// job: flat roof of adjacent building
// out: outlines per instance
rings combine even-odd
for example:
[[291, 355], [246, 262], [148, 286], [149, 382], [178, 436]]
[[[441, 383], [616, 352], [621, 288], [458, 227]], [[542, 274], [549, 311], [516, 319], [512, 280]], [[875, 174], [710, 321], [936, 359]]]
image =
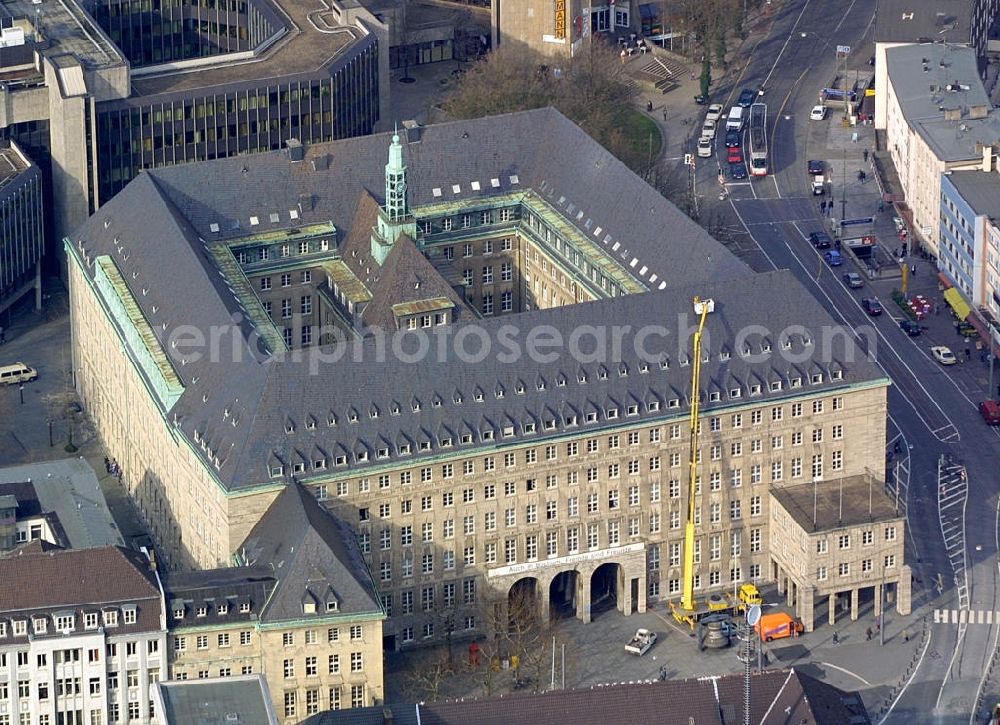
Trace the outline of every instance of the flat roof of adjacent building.
[[71, 548], [80, 549], [124, 545], [123, 537], [112, 517], [94, 471], [83, 458], [69, 458], [60, 460], [0, 468], [0, 483], [30, 482], [33, 486], [41, 511], [56, 514]]
[[0, 145], [0, 187], [4, 186], [7, 182], [14, 178], [30, 167], [30, 160], [22, 154], [16, 146], [6, 145]]
[[904, 518], [903, 514], [897, 510], [895, 501], [884, 492], [884, 481], [873, 476], [858, 475], [835, 480], [827, 480], [771, 489], [771, 495], [792, 517], [802, 529], [812, 532], [834, 530], [863, 524]]
[[165, 725], [217, 725], [235, 722], [239, 725], [276, 725], [278, 721], [272, 706], [266, 683], [262, 675], [161, 682], [156, 684], [153, 694], [154, 702], [160, 711]]
[[37, 6], [29, 0], [0, 0], [0, 16], [9, 16], [16, 20], [25, 19], [52, 48], [45, 55], [55, 55], [60, 52], [74, 55], [85, 68], [100, 68], [122, 64], [126, 61], [116, 47], [90, 15], [73, 0], [48, 0]]
[[877, 42], [949, 42], [968, 43], [971, 39], [971, 16], [973, 3], [968, 0], [879, 0], [874, 34]]
[[279, 18], [285, 22], [287, 33], [258, 57], [236, 62], [230, 54], [218, 56], [218, 63], [182, 71], [152, 73], [132, 79], [132, 97], [176, 93], [184, 93], [203, 88], [243, 84], [250, 88], [267, 84], [286, 83], [297, 75], [313, 73], [327, 67], [336, 60], [343, 50], [364, 36], [365, 32], [359, 27], [336, 24], [331, 12], [319, 13], [320, 6], [307, 0], [282, 0], [281, 4], [272, 6]]
[[976, 213], [985, 215], [992, 219], [1000, 219], [1000, 174], [995, 171], [987, 172], [976, 170], [968, 171], [954, 171], [946, 174], [947, 178]]

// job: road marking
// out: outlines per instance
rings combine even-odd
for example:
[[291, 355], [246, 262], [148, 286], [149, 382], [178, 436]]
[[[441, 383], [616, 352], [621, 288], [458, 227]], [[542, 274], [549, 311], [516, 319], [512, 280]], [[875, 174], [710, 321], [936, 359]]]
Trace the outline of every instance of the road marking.
[[826, 662], [820, 662], [820, 664], [851, 676], [863, 683], [868, 687], [872, 687], [872, 684], [858, 674], [839, 666]]
[[1000, 624], [1000, 613], [993, 610], [936, 609], [933, 613], [933, 623], [951, 625], [992, 625], [995, 619]]

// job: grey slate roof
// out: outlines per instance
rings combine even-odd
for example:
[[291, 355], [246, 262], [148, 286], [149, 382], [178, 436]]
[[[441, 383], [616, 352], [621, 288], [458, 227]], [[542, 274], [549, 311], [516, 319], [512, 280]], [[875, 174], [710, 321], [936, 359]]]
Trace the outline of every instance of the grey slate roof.
[[[514, 695], [489, 699], [388, 705], [393, 723], [429, 725], [487, 725], [567, 723], [625, 723], [631, 725], [736, 725], [743, 722], [743, 675], [730, 675], [722, 677], [602, 686], [532, 695]], [[804, 673], [792, 669], [767, 671], [751, 676], [751, 722], [763, 725], [866, 725], [870, 722], [860, 697], [825, 684]], [[385, 722], [382, 706], [327, 712], [305, 721], [304, 725], [380, 725]]]
[[[195, 626], [246, 621], [257, 618], [276, 583], [276, 576], [269, 565], [257, 565], [194, 571], [168, 571], [163, 583], [168, 617], [168, 625], [172, 627]], [[226, 613], [219, 613], [219, 603], [229, 605]], [[242, 603], [250, 604], [250, 612], [240, 612]], [[178, 620], [174, 614], [183, 608], [185, 618]], [[198, 607], [205, 607], [205, 616], [198, 616]]]
[[379, 209], [377, 201], [367, 192], [363, 192], [348, 236], [341, 248], [342, 258], [351, 270], [366, 286], [373, 295], [361, 316], [365, 326], [393, 330], [397, 328], [392, 305], [446, 297], [454, 306], [454, 320], [467, 320], [476, 317], [468, 309], [464, 301], [418, 249], [410, 237], [404, 233], [395, 243], [381, 267], [371, 257], [371, 230], [376, 224]]
[[[683, 415], [691, 368], [683, 364], [690, 341], [677, 333], [680, 314], [692, 325], [691, 296], [715, 297], [718, 309], [709, 319], [711, 356], [703, 374], [706, 388], [722, 391], [718, 406], [726, 402], [728, 390], [740, 386], [744, 403], [753, 384], [763, 384], [762, 399], [787, 396], [796, 370], [823, 372], [823, 383], [808, 389], [836, 390], [848, 384], [882, 380], [881, 372], [841, 338], [827, 351], [814, 344], [802, 363], [746, 360], [722, 344], [751, 323], [771, 329], [773, 351], [778, 352], [777, 332], [790, 325], [803, 324], [815, 344], [833, 323], [788, 271], [756, 276], [711, 237], [557, 111], [541, 110], [422, 128], [419, 141], [405, 145], [410, 208], [456, 199], [487, 202], [497, 194], [538, 195], [633, 274], [666, 286], [665, 290], [475, 322], [495, 341], [504, 325], [552, 326], [567, 335], [581, 325], [667, 326], [672, 332], [666, 343], [654, 336], [649, 343], [664, 346], [670, 366], [649, 365], [644, 374], [637, 354], [626, 350], [620, 361], [577, 363], [564, 349], [554, 362], [485, 360], [469, 365], [447, 343], [445, 357], [420, 364], [372, 360], [372, 344], [361, 345], [362, 361], [345, 358], [335, 363], [256, 355], [250, 330], [236, 298], [204, 249], [216, 239], [245, 236], [251, 214], [265, 220], [276, 211], [281, 221], [253, 234], [293, 227], [289, 212], [308, 196], [295, 226], [331, 221], [348, 236], [361, 234], [351, 227], [362, 194], [383, 188], [389, 134], [357, 138], [310, 148], [305, 162], [292, 163], [280, 152], [161, 169], [142, 174], [81, 227], [70, 242], [92, 255], [111, 254], [186, 389], [168, 414], [185, 436], [202, 441], [219, 458], [218, 477], [230, 490], [268, 483], [270, 465], [282, 464], [284, 477], [300, 463], [302, 479], [315, 474], [312, 463], [343, 458], [353, 471], [373, 464], [380, 449], [388, 449], [392, 464], [409, 444], [412, 458], [455, 451], [463, 431], [472, 435], [470, 447], [488, 445], [481, 431], [512, 426], [518, 434], [505, 444], [622, 424], [626, 415], [610, 419], [607, 409], [639, 406], [634, 421], [661, 419], [671, 398], [681, 402], [671, 415]], [[211, 327], [234, 324], [238, 327], [241, 360], [230, 359], [228, 342], [221, 358], [181, 361], [169, 339], [186, 324], [208, 333]], [[433, 331], [432, 350], [461, 327]], [[593, 410], [595, 423], [570, 427], [568, 420]], [[779, 394], [769, 390], [769, 380], [777, 375], [787, 378]], [[843, 370], [843, 380], [833, 381], [831, 367]]]
[[65, 459], [0, 468], [0, 483], [30, 482], [38, 505], [30, 505], [27, 490], [19, 489], [17, 518], [36, 514], [21, 511], [22, 501], [38, 514], [43, 512], [54, 515], [58, 520], [58, 528], [65, 536], [68, 547], [75, 549], [124, 545], [124, 541], [114, 521], [93, 470], [85, 460], [77, 458]]
[[984, 215], [994, 220], [1000, 219], [1000, 174], [993, 172], [971, 171], [953, 171], [948, 174], [948, 178], [962, 196], [977, 214]]
[[273, 709], [266, 681], [262, 675], [163, 682], [158, 682], [153, 689], [153, 698], [163, 725], [275, 725], [279, 722]]
[[307, 597], [313, 599], [318, 617], [327, 614], [326, 602], [331, 599], [337, 603], [335, 612], [339, 614], [381, 614], [382, 608], [375, 592], [374, 584], [350, 528], [321, 506], [307, 490], [299, 484], [294, 483], [285, 487], [251, 531], [241, 547], [241, 555], [254, 565], [271, 569], [277, 581], [274, 591], [260, 615], [262, 622], [277, 622], [304, 618], [303, 603]]
[[876, 42], [930, 43], [934, 42], [967, 43], [971, 42], [971, 15], [974, 2], [970, 0], [879, 0], [876, 17], [875, 34]]

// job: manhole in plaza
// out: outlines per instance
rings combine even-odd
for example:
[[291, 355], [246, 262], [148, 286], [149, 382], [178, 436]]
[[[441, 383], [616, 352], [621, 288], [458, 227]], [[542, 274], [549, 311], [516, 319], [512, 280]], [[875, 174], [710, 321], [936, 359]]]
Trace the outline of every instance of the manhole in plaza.
[[417, 79], [410, 77], [406, 77], [399, 79], [399, 82], [403, 83], [410, 84], [414, 83]]

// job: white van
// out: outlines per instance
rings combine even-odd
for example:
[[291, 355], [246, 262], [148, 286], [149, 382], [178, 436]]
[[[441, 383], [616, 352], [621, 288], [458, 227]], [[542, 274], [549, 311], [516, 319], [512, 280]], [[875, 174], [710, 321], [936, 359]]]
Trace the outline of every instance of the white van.
[[21, 362], [18, 362], [13, 364], [4, 366], [0, 366], [0, 384], [17, 384], [32, 381], [37, 378], [37, 371]]
[[735, 130], [739, 131], [742, 130], [745, 118], [744, 113], [745, 109], [740, 106], [734, 106], [731, 109], [726, 121], [726, 131]]

